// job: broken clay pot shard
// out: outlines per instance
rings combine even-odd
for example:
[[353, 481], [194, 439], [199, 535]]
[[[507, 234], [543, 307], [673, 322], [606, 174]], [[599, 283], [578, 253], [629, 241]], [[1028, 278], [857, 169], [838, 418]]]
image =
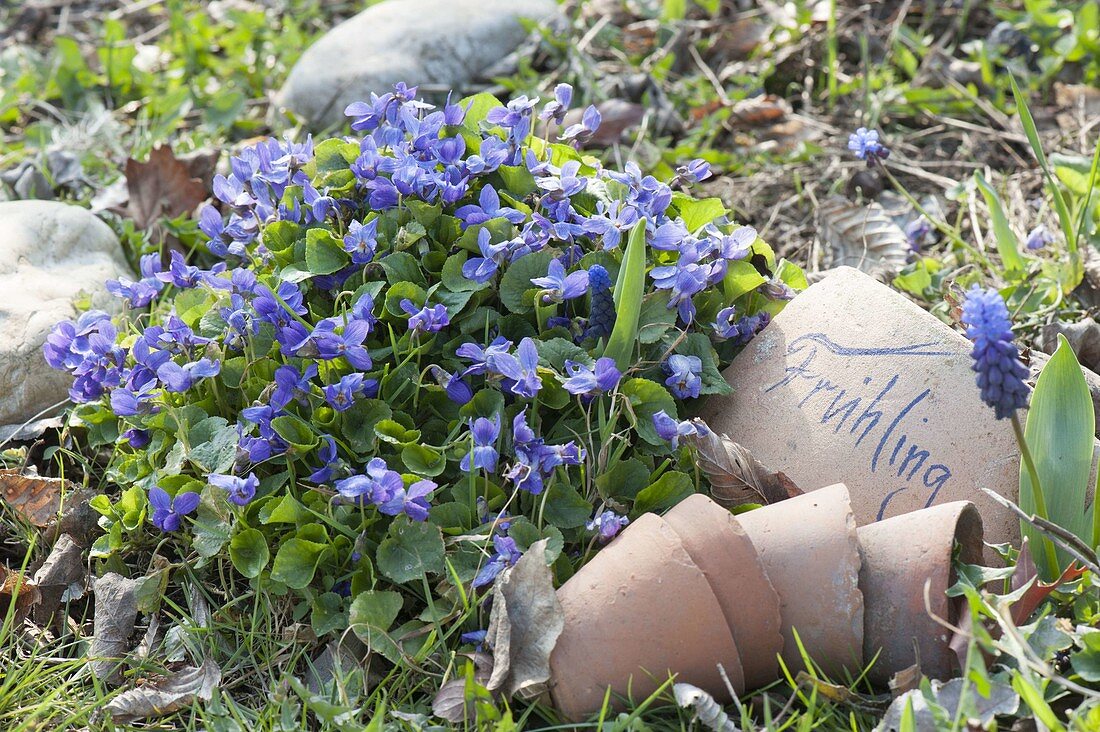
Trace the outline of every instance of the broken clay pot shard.
[[798, 642], [828, 677], [841, 678], [845, 669], [857, 675], [863, 667], [864, 602], [859, 583], [861, 560], [855, 522], [847, 488], [842, 484], [836, 484], [739, 515], [738, 521], [759, 554], [768, 578], [779, 597], [783, 643], [782, 660], [792, 673], [805, 668]]
[[696, 565], [677, 532], [663, 519], [653, 514], [644, 514], [557, 591], [564, 614], [564, 628], [551, 656], [552, 697], [554, 704], [568, 720], [578, 720], [600, 709], [610, 686], [612, 708], [622, 708], [621, 698], [645, 699], [675, 674], [677, 680], [696, 685], [721, 700], [730, 700], [717, 666], [721, 664], [737, 689], [744, 687], [740, 657], [721, 607], [703, 571]]
[[932, 616], [954, 625], [958, 616], [958, 598], [947, 598], [946, 591], [955, 581], [952, 559], [954, 548], [958, 544], [960, 561], [973, 564], [981, 561], [983, 550], [982, 519], [972, 503], [961, 501], [933, 507], [861, 527], [857, 531], [862, 553], [860, 584], [866, 608], [864, 619], [864, 654], [868, 660], [879, 654], [868, 675], [872, 682], [884, 687], [894, 674], [917, 663], [924, 674], [932, 678], [948, 679], [956, 669], [958, 659], [949, 647], [951, 633]]
[[[726, 509], [704, 495], [696, 494], [682, 501], [663, 517], [677, 533], [692, 559], [707, 579], [721, 607], [728, 626], [734, 637], [742, 661], [745, 687], [752, 690], [774, 682], [779, 670], [777, 658], [783, 647], [779, 597], [767, 576], [757, 550], [734, 516]], [[741, 694], [745, 688], [735, 687], [736, 693]]]
[[702, 415], [711, 429], [746, 447], [759, 460], [803, 487], [841, 482], [848, 486], [859, 525], [958, 500], [972, 500], [981, 512], [989, 541], [998, 543], [1019, 540], [1019, 521], [980, 491], [984, 487], [1014, 500], [1018, 492], [1019, 454], [1011, 426], [981, 401], [971, 364], [971, 344], [965, 338], [899, 294], [857, 270], [842, 266], [798, 296], [739, 354], [724, 375], [737, 387], [731, 395], [708, 399]]

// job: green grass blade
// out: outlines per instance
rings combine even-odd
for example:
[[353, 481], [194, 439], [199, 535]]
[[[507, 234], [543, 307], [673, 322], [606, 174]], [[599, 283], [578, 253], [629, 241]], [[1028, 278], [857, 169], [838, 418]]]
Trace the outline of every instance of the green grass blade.
[[[1086, 511], [1086, 497], [1092, 462], [1095, 423], [1093, 406], [1089, 390], [1076, 357], [1064, 336], [1060, 336], [1058, 348], [1038, 378], [1027, 417], [1025, 435], [1040, 480], [1044, 489], [1049, 519], [1087, 542], [1091, 540], [1092, 522]], [[1045, 555], [1050, 549], [1039, 532], [1025, 524], [1022, 532], [1030, 538], [1036, 564], [1047, 581], [1051, 580]], [[1031, 480], [1025, 469], [1020, 472], [1020, 507], [1030, 513], [1036, 512]], [[1073, 560], [1068, 554], [1060, 554], [1058, 565], [1064, 567]]]
[[1052, 174], [1041, 144], [1036, 126], [1025, 97], [1020, 90], [1014, 76], [1009, 74], [1010, 82], [1017, 109], [1026, 137], [1039, 164], [1054, 201], [1054, 206], [1067, 242], [1068, 251], [1074, 255], [1077, 251], [1077, 238], [1071, 215], [1060, 186]]
[[979, 171], [975, 171], [974, 178], [990, 210], [993, 231], [999, 255], [1008, 271], [1020, 271], [1024, 270], [1022, 258], [1019, 253], [1019, 242], [1009, 223], [1001, 202], [996, 192], [985, 179]]
[[629, 367], [637, 339], [639, 320], [645, 286], [646, 252], [646, 219], [642, 218], [631, 231], [614, 293], [614, 299], [616, 307], [616, 322], [604, 351], [603, 355], [614, 359], [618, 368], [622, 371]]

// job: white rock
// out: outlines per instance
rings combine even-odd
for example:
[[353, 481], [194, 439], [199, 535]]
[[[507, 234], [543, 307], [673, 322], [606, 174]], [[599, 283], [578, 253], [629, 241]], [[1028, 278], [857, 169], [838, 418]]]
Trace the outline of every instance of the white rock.
[[83, 208], [58, 202], [29, 200], [0, 202], [0, 322], [0, 425], [17, 425], [66, 398], [71, 377], [46, 365], [41, 348], [54, 323], [77, 316], [74, 300], [88, 296], [94, 308], [117, 312], [122, 302], [105, 291], [104, 281], [122, 276], [133, 277], [116, 235], [105, 223]]
[[745, 446], [770, 469], [783, 471], [804, 491], [844, 482], [849, 488], [858, 525], [952, 501], [970, 500], [979, 507], [990, 543], [1019, 539], [1018, 521], [979, 490], [984, 487], [1015, 500], [1018, 492], [1019, 455], [1010, 421], [996, 421], [993, 410], [981, 401], [971, 366], [969, 341], [902, 296], [855, 269], [842, 266], [800, 295], [734, 360], [725, 375], [736, 391], [728, 397], [712, 398], [702, 415], [711, 427]]
[[343, 109], [351, 102], [369, 100], [370, 94], [390, 91], [396, 82], [450, 89], [461, 87], [512, 52], [528, 34], [519, 21], [520, 17], [541, 20], [556, 11], [555, 0], [383, 0], [333, 28], [304, 52], [277, 96], [277, 103], [304, 118], [315, 129], [344, 123]]

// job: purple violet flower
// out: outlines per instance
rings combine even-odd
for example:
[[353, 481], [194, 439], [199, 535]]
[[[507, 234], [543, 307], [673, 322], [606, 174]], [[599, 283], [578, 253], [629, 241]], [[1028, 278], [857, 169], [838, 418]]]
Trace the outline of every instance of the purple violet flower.
[[408, 320], [408, 330], [414, 334], [421, 333], [433, 333], [438, 332], [450, 324], [449, 316], [446, 308], [442, 303], [431, 307], [426, 306], [419, 308], [410, 300], [406, 298], [399, 303], [402, 310], [411, 316]]
[[665, 370], [671, 375], [664, 381], [674, 396], [681, 399], [698, 398], [702, 384], [700, 375], [702, 371], [702, 363], [700, 357], [688, 355], [674, 354], [668, 358], [664, 366]]
[[495, 447], [500, 429], [500, 420], [499, 415], [490, 420], [484, 417], [479, 417], [471, 423], [470, 430], [473, 440], [473, 446], [470, 452], [461, 459], [460, 467], [463, 471], [470, 472], [475, 469], [483, 469], [490, 473], [496, 472], [499, 455]]
[[608, 542], [613, 538], [629, 523], [629, 519], [625, 516], [621, 516], [610, 510], [607, 510], [602, 513], [597, 515], [585, 524], [586, 529], [597, 533], [602, 544]]
[[216, 474], [208, 474], [208, 483], [226, 491], [228, 500], [239, 506], [246, 506], [253, 498], [259, 485], [259, 480], [254, 473], [250, 473], [247, 477], [243, 478], [234, 475]]
[[572, 103], [573, 89], [569, 84], [561, 83], [556, 86], [554, 91], [555, 99], [545, 105], [542, 111], [539, 115], [539, 118], [545, 121], [553, 120], [553, 122], [559, 125], [563, 123], [565, 115]]
[[547, 276], [543, 277], [531, 278], [531, 283], [543, 290], [541, 296], [544, 303], [558, 303], [584, 295], [588, 289], [589, 279], [589, 274], [587, 270], [578, 270], [566, 275], [564, 266], [558, 258], [550, 261]]
[[559, 136], [559, 140], [570, 142], [575, 148], [579, 149], [585, 144], [590, 141], [602, 122], [600, 111], [593, 105], [589, 105], [584, 111], [581, 122], [570, 126]]
[[421, 480], [410, 485], [407, 489], [403, 487], [395, 489], [390, 499], [379, 505], [379, 511], [384, 514], [394, 516], [404, 512], [413, 521], [427, 521], [431, 507], [429, 503], [429, 496], [436, 489], [437, 484], [430, 480]]
[[689, 436], [704, 436], [709, 433], [709, 429], [701, 419], [678, 421], [670, 416], [663, 410], [653, 415], [652, 421], [657, 434], [663, 439], [670, 442], [673, 449], [677, 448], [681, 438]]
[[591, 399], [600, 394], [612, 391], [620, 382], [622, 375], [613, 359], [608, 357], [602, 357], [597, 359], [593, 368], [571, 360], [566, 360], [564, 366], [569, 376], [562, 385], [569, 393]]
[[377, 392], [377, 380], [368, 379], [361, 373], [353, 373], [343, 376], [336, 384], [326, 385], [323, 389], [326, 402], [338, 412], [345, 411], [353, 406], [356, 397], [360, 395], [370, 395]]
[[344, 248], [351, 256], [354, 265], [366, 265], [374, 258], [377, 245], [377, 237], [378, 219], [376, 218], [364, 224], [354, 220], [349, 224], [348, 233], [343, 237]]
[[1055, 241], [1055, 237], [1045, 225], [1040, 224], [1029, 232], [1025, 244], [1027, 249], [1031, 251], [1039, 250], [1051, 244]]
[[178, 530], [181, 524], [182, 517], [193, 512], [198, 506], [201, 499], [199, 494], [195, 492], [185, 492], [172, 497], [160, 487], [155, 486], [149, 490], [148, 500], [153, 509], [152, 523], [164, 532], [169, 532]]
[[486, 565], [484, 565], [472, 583], [472, 587], [476, 589], [491, 584], [504, 569], [514, 565], [521, 558], [522, 554], [518, 549], [515, 542], [511, 537], [496, 535], [493, 539], [495, 553]]
[[482, 229], [478, 235], [478, 244], [482, 257], [469, 258], [462, 266], [463, 277], [478, 283], [485, 283], [494, 277], [500, 265], [507, 255], [508, 243], [490, 244], [491, 235], [488, 229]]
[[503, 218], [514, 224], [522, 223], [526, 217], [523, 213], [513, 208], [501, 206], [500, 198], [496, 190], [487, 183], [482, 187], [479, 197], [479, 204], [469, 204], [456, 209], [455, 216], [463, 222], [463, 228], [484, 223], [496, 218]]

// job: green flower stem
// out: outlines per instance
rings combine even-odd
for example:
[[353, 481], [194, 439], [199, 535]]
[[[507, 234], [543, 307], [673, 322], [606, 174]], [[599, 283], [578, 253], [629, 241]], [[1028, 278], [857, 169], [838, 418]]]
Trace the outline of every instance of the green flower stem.
[[[1045, 494], [1036, 468], [1029, 449], [1024, 432], [1017, 413], [1012, 413], [1011, 420], [1023, 462], [1030, 478], [1036, 516], [1046, 520], [1050, 518], [1045, 499]], [[1044, 535], [1043, 539], [1051, 577], [1054, 578], [1060, 575], [1054, 543]]]

